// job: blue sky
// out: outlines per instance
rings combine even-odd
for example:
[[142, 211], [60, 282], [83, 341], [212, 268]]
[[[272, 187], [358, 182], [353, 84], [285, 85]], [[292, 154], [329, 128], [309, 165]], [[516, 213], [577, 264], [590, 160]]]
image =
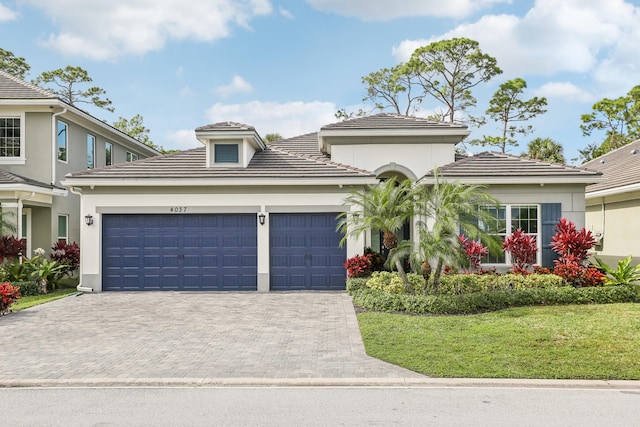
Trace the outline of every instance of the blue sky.
[[[115, 113], [79, 105], [100, 119], [111, 121], [141, 113], [155, 143], [169, 149], [198, 147], [192, 130], [204, 124], [230, 120], [254, 125], [261, 136], [274, 132], [289, 137], [318, 130], [322, 125], [336, 121], [333, 115], [338, 108], [357, 109], [364, 93], [361, 76], [406, 60], [415, 48], [435, 40], [456, 37], [468, 37], [479, 41], [484, 52], [496, 57], [504, 73], [473, 92], [479, 102], [474, 114], [482, 113], [500, 83], [519, 76], [528, 82], [527, 96], [547, 96], [549, 112], [531, 121], [536, 132], [520, 139], [520, 146], [508, 150], [515, 155], [525, 151], [526, 143], [536, 136], [553, 138], [564, 146], [567, 159], [577, 158], [579, 149], [602, 139], [600, 134], [585, 138], [580, 131], [580, 115], [591, 111], [592, 104], [604, 97], [617, 98], [640, 82], [640, 0], [393, 0], [46, 0], [0, 0], [0, 47], [26, 58], [31, 67], [29, 80], [46, 70], [75, 65], [85, 68], [98, 86], [105, 88], [116, 109]], [[493, 124], [472, 130], [471, 138], [498, 133]], [[439, 108], [434, 100], [423, 104], [423, 115]]]

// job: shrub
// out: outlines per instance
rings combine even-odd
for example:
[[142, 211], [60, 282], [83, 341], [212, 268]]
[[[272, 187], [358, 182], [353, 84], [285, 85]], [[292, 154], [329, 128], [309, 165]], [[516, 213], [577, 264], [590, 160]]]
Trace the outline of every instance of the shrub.
[[346, 281], [346, 289], [348, 293], [355, 291], [364, 287], [366, 287], [366, 283], [368, 279], [369, 278], [354, 277], [352, 278], [348, 278]]
[[636, 301], [638, 297], [634, 285], [619, 285], [615, 286], [594, 288], [575, 288], [571, 286], [507, 290], [499, 291], [485, 291], [459, 295], [418, 295], [396, 294], [365, 288], [357, 290], [352, 293], [354, 304], [369, 310], [391, 312], [403, 312], [419, 314], [470, 314], [522, 306], [546, 305], [589, 304], [619, 303]]
[[16, 287], [19, 288], [20, 294], [22, 297], [39, 295], [41, 293], [39, 285], [36, 281], [22, 281], [20, 282], [12, 282], [11, 284]]
[[592, 248], [595, 243], [592, 233], [584, 228], [578, 231], [573, 222], [568, 221], [563, 217], [556, 225], [556, 233], [552, 238], [551, 248], [561, 256], [554, 261], [555, 265], [553, 272], [562, 277], [569, 284], [575, 287], [582, 287], [601, 286], [604, 282], [604, 274], [594, 268], [585, 266], [588, 254], [588, 250]]
[[371, 264], [370, 257], [366, 255], [357, 255], [351, 258], [350, 258], [345, 261], [344, 266], [347, 270], [347, 275], [349, 278], [362, 277], [368, 277], [371, 273]]
[[469, 264], [470, 270], [476, 271], [480, 269], [480, 265], [483, 257], [485, 257], [489, 252], [488, 250], [481, 242], [474, 240], [468, 238], [463, 235], [459, 235], [458, 238], [462, 249], [465, 254]]
[[592, 267], [585, 267], [576, 263], [570, 263], [564, 264], [558, 263], [554, 268], [553, 272], [564, 279], [566, 283], [575, 287], [586, 287], [603, 286], [605, 279], [605, 275], [596, 268]]
[[535, 263], [537, 251], [537, 244], [535, 236], [531, 236], [520, 229], [516, 229], [513, 233], [506, 237], [503, 243], [503, 249], [511, 255], [512, 267], [512, 271], [515, 273], [525, 273]]
[[80, 250], [78, 244], [74, 242], [70, 244], [63, 242], [59, 242], [52, 247], [53, 253], [49, 256], [52, 260], [65, 265], [61, 270], [61, 274], [65, 274], [70, 275], [78, 269], [80, 264]]
[[369, 256], [371, 264], [371, 272], [380, 271], [386, 271], [385, 264], [385, 260], [383, 256], [378, 252], [373, 251], [370, 247], [364, 248], [364, 255]]
[[[556, 275], [550, 274], [533, 274], [523, 275], [510, 273], [503, 275], [495, 275], [453, 274], [441, 277], [441, 281], [435, 294], [440, 295], [459, 295], [487, 291], [509, 290], [514, 289], [520, 290], [523, 289], [557, 287], [564, 286], [565, 284], [562, 278]], [[434, 293], [431, 281], [428, 286], [428, 293]]]
[[624, 259], [619, 260], [617, 264], [617, 269], [613, 269], [600, 259], [596, 257], [595, 259], [599, 269], [606, 273], [605, 284], [610, 285], [629, 284], [640, 281], [640, 264], [632, 267], [631, 262], [632, 256], [630, 255]]
[[26, 241], [22, 239], [19, 239], [14, 236], [0, 236], [0, 263], [6, 259], [16, 259], [24, 255], [26, 250]]
[[[366, 282], [366, 287], [373, 289], [380, 290], [389, 293], [405, 293], [406, 289], [404, 284], [401, 278], [397, 272], [381, 271], [383, 272], [373, 272], [370, 278]], [[423, 292], [425, 285], [425, 281], [422, 276], [414, 273], [407, 274], [407, 278], [414, 292]]]
[[9, 310], [11, 305], [15, 302], [15, 300], [20, 298], [19, 288], [11, 285], [10, 283], [0, 283], [0, 315], [6, 314]]

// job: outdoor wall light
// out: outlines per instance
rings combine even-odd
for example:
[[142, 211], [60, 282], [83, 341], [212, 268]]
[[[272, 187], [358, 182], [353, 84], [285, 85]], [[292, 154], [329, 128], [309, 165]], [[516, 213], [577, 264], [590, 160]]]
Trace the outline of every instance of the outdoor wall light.
[[265, 224], [266, 216], [265, 214], [261, 212], [258, 216], [259, 221], [260, 225], [264, 225]]
[[93, 216], [91, 214], [87, 214], [85, 217], [85, 222], [87, 226], [91, 226], [92, 225], [94, 221], [93, 220]]

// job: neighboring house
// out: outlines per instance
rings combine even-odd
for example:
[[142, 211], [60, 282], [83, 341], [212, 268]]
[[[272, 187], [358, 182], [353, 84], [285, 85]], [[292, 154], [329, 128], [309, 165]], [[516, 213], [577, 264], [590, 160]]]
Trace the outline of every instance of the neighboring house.
[[601, 172], [604, 178], [602, 182], [589, 185], [586, 190], [586, 227], [592, 231], [596, 237], [595, 255], [614, 267], [617, 260], [632, 255], [636, 264], [640, 261], [640, 139], [585, 163], [584, 167]]
[[[62, 184], [82, 194], [82, 215], [92, 216], [93, 225], [82, 225], [82, 255], [80, 291], [121, 290], [328, 290], [345, 289], [345, 258], [362, 253], [365, 246], [381, 249], [377, 231], [339, 245], [342, 237], [336, 230], [338, 213], [352, 209], [343, 202], [348, 193], [389, 177], [420, 179], [428, 185], [433, 169], [439, 166], [444, 176], [471, 182], [482, 182], [506, 204], [500, 212], [506, 227], [520, 225], [544, 240], [549, 237], [541, 230], [564, 215], [582, 227], [584, 223], [584, 186], [598, 180], [599, 173], [489, 152], [456, 161], [455, 145], [470, 134], [466, 126], [390, 114], [379, 114], [324, 126], [319, 132], [265, 144], [253, 127], [228, 121], [198, 128], [195, 134], [205, 147], [140, 161], [69, 174]], [[507, 259], [495, 259], [495, 265], [506, 265]], [[410, 224], [406, 232], [408, 238], [414, 233]]]
[[159, 155], [159, 153], [98, 119], [60, 100], [55, 94], [20, 80], [0, 70], [0, 201], [4, 218], [13, 222], [17, 231], [16, 235], [26, 239], [28, 254], [32, 255], [32, 250], [39, 247], [49, 250], [56, 241], [80, 241], [80, 198], [60, 185], [60, 181], [67, 173]]

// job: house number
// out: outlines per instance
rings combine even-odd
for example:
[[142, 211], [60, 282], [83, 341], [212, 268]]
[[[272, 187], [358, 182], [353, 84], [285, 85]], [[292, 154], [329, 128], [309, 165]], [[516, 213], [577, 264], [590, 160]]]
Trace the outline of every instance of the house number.
[[170, 208], [170, 212], [175, 213], [186, 213], [187, 209], [187, 207], [181, 206], [175, 206]]

